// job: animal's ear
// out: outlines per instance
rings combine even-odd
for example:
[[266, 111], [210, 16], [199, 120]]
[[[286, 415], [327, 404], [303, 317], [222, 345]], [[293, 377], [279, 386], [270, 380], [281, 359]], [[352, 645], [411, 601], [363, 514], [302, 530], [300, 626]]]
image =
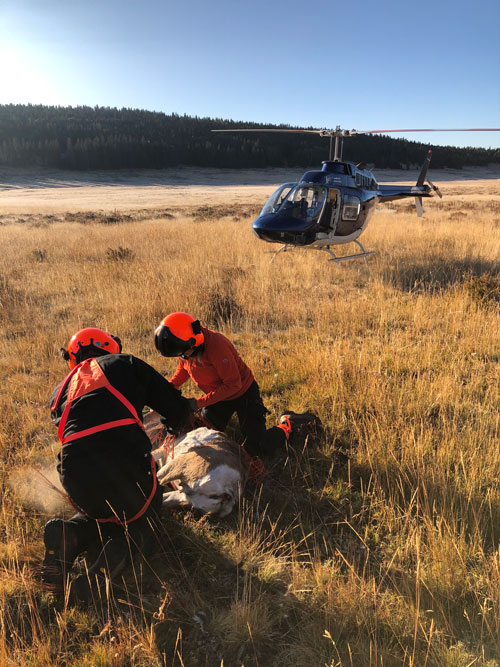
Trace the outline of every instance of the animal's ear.
[[189, 502], [187, 497], [184, 493], [177, 490], [164, 493], [163, 496], [162, 507], [169, 509], [174, 509], [182, 507], [188, 507], [190, 503]]

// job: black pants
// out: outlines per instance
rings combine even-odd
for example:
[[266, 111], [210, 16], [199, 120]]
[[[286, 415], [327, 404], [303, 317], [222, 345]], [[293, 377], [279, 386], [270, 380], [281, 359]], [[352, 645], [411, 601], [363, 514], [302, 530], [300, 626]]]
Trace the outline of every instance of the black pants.
[[266, 430], [266, 417], [267, 411], [262, 400], [258, 384], [255, 380], [241, 397], [214, 404], [203, 409], [202, 414], [217, 430], [224, 431], [232, 415], [236, 412], [238, 418], [240, 429], [244, 439], [243, 445], [246, 451], [252, 456], [270, 457], [278, 449], [285, 448], [286, 436], [282, 429], [275, 427]]
[[61, 484], [75, 504], [91, 517], [104, 518], [114, 515], [121, 520], [129, 519], [136, 515], [144, 505], [151, 492], [153, 485], [153, 462], [149, 452], [142, 452], [140, 448], [122, 447], [116, 433], [111, 433], [105, 448], [101, 441], [90, 437], [63, 447], [60, 453], [58, 468]]
[[64, 523], [72, 526], [72, 532], [76, 536], [78, 553], [87, 552], [87, 559], [89, 563], [89, 572], [96, 574], [105, 569], [110, 577], [114, 577], [122, 571], [133, 556], [139, 554], [147, 557], [154, 549], [158, 524], [158, 514], [161, 507], [163, 493], [163, 489], [159, 484], [155, 495], [146, 512], [138, 519], [123, 526], [115, 523], [100, 523], [79, 512]]

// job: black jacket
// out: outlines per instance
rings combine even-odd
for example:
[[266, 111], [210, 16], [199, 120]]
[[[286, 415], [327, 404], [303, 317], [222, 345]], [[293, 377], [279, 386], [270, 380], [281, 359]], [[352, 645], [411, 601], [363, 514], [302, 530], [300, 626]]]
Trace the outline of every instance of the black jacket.
[[[110, 504], [116, 513], [129, 516], [135, 514], [151, 490], [152, 481], [151, 468], [151, 443], [143, 430], [136, 423], [110, 429], [79, 438], [62, 446], [59, 456], [58, 470], [64, 487], [75, 503], [91, 516], [99, 519], [110, 515]], [[188, 403], [175, 388], [147, 363], [131, 355], [124, 354], [100, 355], [96, 360], [111, 384], [128, 399], [141, 419], [144, 406], [149, 406], [164, 416], [173, 428], [186, 422], [190, 412]], [[129, 410], [105, 388], [100, 388], [75, 400], [70, 409], [64, 432], [65, 436], [103, 423], [131, 417]], [[52, 419], [58, 424], [65, 406], [66, 388]], [[51, 406], [59, 389], [59, 385], [52, 395]]]

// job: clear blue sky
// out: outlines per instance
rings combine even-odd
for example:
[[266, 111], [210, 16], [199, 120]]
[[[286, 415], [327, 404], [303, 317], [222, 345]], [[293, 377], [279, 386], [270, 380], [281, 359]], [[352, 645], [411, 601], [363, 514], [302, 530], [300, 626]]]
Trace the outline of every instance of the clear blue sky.
[[[440, 0], [412, 2], [389, 0], [323, 0], [319, 2], [300, 0], [189, 0], [0, 0], [0, 103], [20, 103], [128, 107], [237, 120], [331, 128], [337, 126], [360, 129], [500, 127], [500, 0]], [[500, 147], [500, 132], [412, 135], [406, 138], [442, 144]]]

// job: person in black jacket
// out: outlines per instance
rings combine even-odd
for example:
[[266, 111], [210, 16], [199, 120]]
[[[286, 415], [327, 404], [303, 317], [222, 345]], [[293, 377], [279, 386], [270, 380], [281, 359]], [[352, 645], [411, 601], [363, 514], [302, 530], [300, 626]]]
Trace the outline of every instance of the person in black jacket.
[[132, 552], [149, 553], [154, 543], [154, 522], [162, 501], [162, 490], [156, 479], [155, 465], [151, 455], [151, 444], [142, 425], [142, 412], [145, 405], [159, 412], [173, 430], [188, 423], [191, 410], [189, 403], [171, 383], [145, 362], [131, 355], [121, 353], [121, 341], [101, 329], [85, 328], [73, 335], [63, 355], [70, 365], [70, 373], [54, 392], [51, 401], [52, 417], [58, 427], [58, 434], [61, 444], [57, 467], [61, 482], [77, 512], [70, 520], [54, 519], [46, 524], [44, 533], [45, 553], [41, 580], [55, 590], [63, 590], [66, 579], [76, 557], [97, 543], [102, 546], [100, 553], [88, 572], [75, 580], [71, 586], [77, 597], [87, 597], [92, 588], [92, 579], [104, 569], [111, 578], [123, 570]]

